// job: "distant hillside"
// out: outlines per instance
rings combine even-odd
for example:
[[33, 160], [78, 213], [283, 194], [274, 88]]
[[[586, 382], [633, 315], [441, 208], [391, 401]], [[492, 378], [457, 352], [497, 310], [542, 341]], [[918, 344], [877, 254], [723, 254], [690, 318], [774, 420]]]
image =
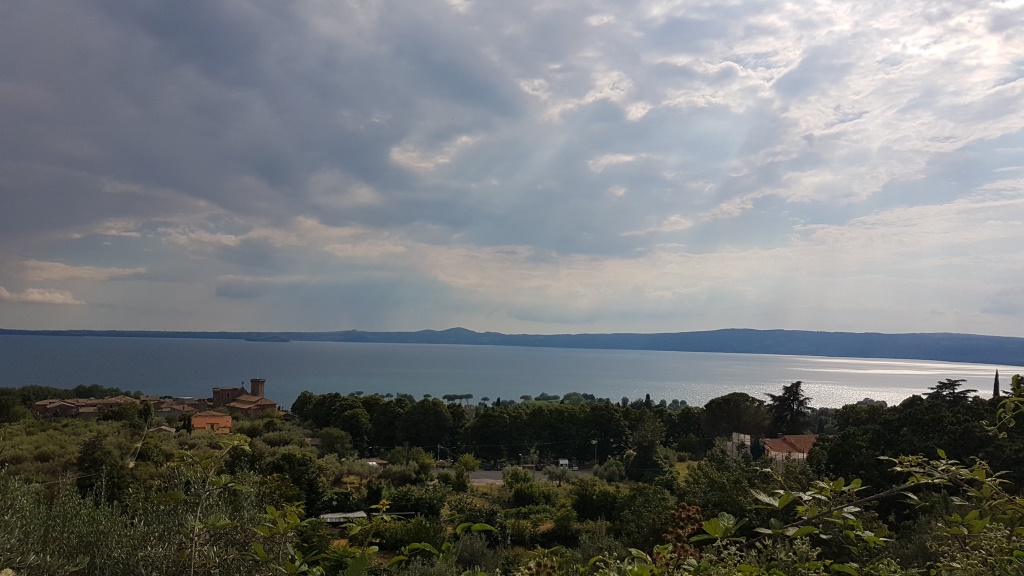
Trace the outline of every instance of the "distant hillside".
[[46, 330], [0, 330], [0, 335], [49, 335], [53, 336], [235, 339], [273, 343], [293, 341], [310, 341], [482, 345], [571, 348], [711, 352], [873, 358], [914, 359], [1024, 366], [1024, 338], [942, 333], [883, 334], [780, 330], [729, 329], [695, 332], [640, 334], [633, 333], [534, 335], [488, 332], [480, 333], [460, 327], [441, 331], [427, 330], [412, 332], [370, 332], [353, 330], [337, 332], [197, 332]]

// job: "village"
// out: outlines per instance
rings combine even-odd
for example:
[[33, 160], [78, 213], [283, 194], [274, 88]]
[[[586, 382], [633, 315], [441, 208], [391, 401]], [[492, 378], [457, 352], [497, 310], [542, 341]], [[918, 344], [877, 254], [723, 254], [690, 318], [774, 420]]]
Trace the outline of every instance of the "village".
[[[103, 398], [46, 399], [35, 402], [32, 407], [33, 412], [42, 418], [67, 418], [98, 419], [112, 410], [129, 406], [139, 407], [149, 405], [153, 415], [164, 418], [166, 422], [181, 422], [184, 427], [190, 430], [205, 430], [218, 434], [230, 434], [233, 430], [233, 415], [250, 419], [269, 416], [288, 416], [287, 411], [281, 409], [276, 402], [265, 396], [265, 379], [259, 377], [250, 379], [250, 387], [248, 391], [244, 386], [232, 387], [214, 387], [210, 398], [175, 397], [148, 395], [142, 395], [137, 398], [125, 395]], [[149, 431], [174, 433], [176, 429], [167, 425], [155, 426]]]

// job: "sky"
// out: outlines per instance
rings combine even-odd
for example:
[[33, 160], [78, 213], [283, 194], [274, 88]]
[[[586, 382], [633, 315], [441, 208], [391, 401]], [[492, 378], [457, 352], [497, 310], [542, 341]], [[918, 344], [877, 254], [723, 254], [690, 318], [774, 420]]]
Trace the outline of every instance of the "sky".
[[358, 0], [164, 2], [152, 0], [10, 0], [0, 4], [0, 327], [34, 329], [257, 330], [414, 330], [459, 327], [515, 333], [670, 332], [735, 327], [870, 332], [957, 332], [1019, 336], [1024, 318], [1024, 1], [936, 1], [632, 0], [628, 1]]

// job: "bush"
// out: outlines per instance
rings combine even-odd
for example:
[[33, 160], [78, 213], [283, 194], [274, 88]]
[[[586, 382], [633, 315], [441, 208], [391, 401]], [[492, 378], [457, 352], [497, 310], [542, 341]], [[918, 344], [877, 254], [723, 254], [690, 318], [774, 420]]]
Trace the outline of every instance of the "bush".
[[614, 525], [617, 534], [625, 546], [647, 550], [662, 542], [662, 536], [671, 525], [674, 502], [670, 494], [662, 488], [644, 484], [633, 484], [622, 499], [622, 510], [618, 520]]
[[481, 461], [471, 454], [463, 454], [456, 460], [456, 466], [460, 467], [465, 471], [470, 473], [480, 469]]
[[482, 523], [493, 526], [497, 526], [501, 512], [501, 508], [485, 500], [466, 494], [453, 494], [447, 499], [445, 511], [445, 518], [448, 523], [458, 526], [460, 524], [468, 522], [475, 524]]
[[508, 542], [515, 546], [532, 547], [537, 543], [537, 530], [533, 523], [528, 520], [511, 518], [504, 521], [503, 529], [504, 535]]
[[442, 471], [437, 474], [437, 478], [438, 482], [449, 487], [455, 492], [463, 493], [469, 491], [470, 481], [469, 475], [463, 468], [457, 468], [453, 471]]
[[620, 491], [612, 485], [598, 478], [582, 476], [573, 479], [568, 491], [573, 508], [580, 518], [587, 520], [604, 520], [613, 521], [618, 518], [620, 510]]
[[499, 566], [499, 560], [496, 553], [488, 547], [487, 537], [479, 533], [467, 533], [462, 535], [454, 546], [456, 563], [464, 569], [475, 569], [479, 571], [492, 572]]
[[394, 512], [403, 512], [419, 514], [433, 518], [439, 517], [447, 499], [450, 494], [450, 489], [444, 485], [422, 486], [402, 486], [385, 491], [385, 497], [391, 504], [389, 511]]
[[273, 432], [265, 433], [260, 436], [260, 440], [269, 446], [277, 448], [286, 446], [293, 445], [299, 448], [304, 448], [309, 445], [305, 437], [299, 434], [285, 431], [277, 431]]
[[579, 544], [576, 550], [580, 563], [585, 564], [591, 559], [600, 556], [607, 558], [624, 558], [628, 552], [625, 546], [611, 535], [611, 523], [604, 521], [585, 521], [578, 524], [577, 529], [579, 536]]
[[605, 463], [595, 467], [593, 474], [597, 477], [608, 482], [619, 482], [626, 479], [626, 469], [624, 463], [614, 458], [609, 458]]
[[534, 477], [533, 473], [522, 468], [513, 466], [504, 468], [502, 473], [504, 485], [511, 489], [517, 486], [534, 483]]
[[541, 505], [545, 505], [552, 506], [556, 505], [560, 497], [560, 491], [555, 487], [534, 482], [530, 483], [515, 485], [511, 493], [511, 503], [513, 507], [523, 507]]
[[435, 518], [428, 518], [418, 515], [410, 520], [396, 519], [380, 523], [377, 527], [376, 534], [383, 548], [391, 550], [395, 550], [413, 543], [425, 542], [440, 548], [447, 534], [444, 526]]
[[417, 474], [417, 466], [411, 462], [407, 464], [391, 464], [383, 468], [380, 473], [380, 478], [389, 482], [396, 487], [410, 485], [420, 483]]

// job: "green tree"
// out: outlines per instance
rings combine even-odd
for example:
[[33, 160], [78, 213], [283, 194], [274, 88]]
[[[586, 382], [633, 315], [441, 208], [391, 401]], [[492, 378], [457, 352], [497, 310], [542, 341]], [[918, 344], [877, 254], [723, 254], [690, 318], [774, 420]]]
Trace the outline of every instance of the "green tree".
[[585, 441], [598, 440], [596, 445], [590, 444], [590, 458], [596, 452], [598, 461], [602, 462], [615, 455], [621, 454], [626, 447], [629, 430], [622, 413], [623, 409], [617, 405], [610, 402], [598, 402], [590, 406], [585, 418], [590, 437]]
[[468, 473], [476, 472], [481, 466], [481, 461], [472, 455], [470, 454], [462, 454], [457, 458], [455, 465]]
[[410, 406], [405, 412], [401, 421], [397, 423], [400, 429], [400, 439], [413, 444], [428, 446], [435, 446], [449, 443], [453, 421], [446, 406], [442, 401], [435, 399], [425, 399]]
[[612, 521], [616, 520], [621, 512], [619, 505], [619, 491], [612, 485], [605, 481], [593, 476], [577, 476], [571, 480], [568, 490], [573, 509], [581, 520], [603, 520]]
[[88, 438], [81, 446], [76, 463], [78, 474], [76, 482], [79, 490], [83, 495], [90, 495], [98, 501], [122, 501], [127, 494], [131, 478], [131, 471], [121, 456], [111, 445], [106, 434], [96, 433]]
[[5, 394], [0, 397], [0, 423], [11, 423], [26, 419], [31, 417], [31, 411], [23, 405], [21, 403], [16, 396]]
[[782, 393], [777, 395], [769, 393], [766, 395], [771, 399], [768, 408], [771, 415], [773, 431], [777, 434], [801, 434], [805, 432], [808, 426], [808, 418], [810, 398], [802, 393], [802, 381], [798, 381], [783, 387]]
[[509, 430], [509, 410], [497, 408], [486, 408], [478, 411], [476, 415], [468, 425], [468, 437], [474, 448], [475, 454], [486, 461], [498, 460], [504, 457], [504, 450], [503, 446], [507, 441]]
[[303, 419], [310, 418], [309, 411], [317, 399], [316, 395], [308, 391], [303, 391], [298, 396], [291, 406], [291, 412]]
[[561, 487], [563, 482], [569, 479], [570, 475], [568, 468], [550, 465], [544, 468], [543, 472], [549, 481], [556, 482], [559, 487]]
[[630, 449], [627, 453], [626, 460], [626, 473], [628, 478], [633, 481], [649, 483], [671, 483], [672, 477], [671, 470], [659, 456], [658, 450], [664, 437], [664, 428], [660, 422], [650, 411], [645, 410], [640, 412], [640, 418], [637, 426], [630, 438]]
[[617, 520], [614, 524], [614, 530], [625, 546], [642, 549], [649, 549], [662, 542], [662, 536], [671, 524], [674, 499], [665, 489], [642, 483], [638, 483], [630, 486], [621, 500], [621, 511]]
[[320, 452], [324, 455], [335, 454], [341, 458], [344, 458], [352, 455], [354, 451], [349, 433], [333, 427], [329, 427], [320, 430], [319, 434], [320, 444]]
[[342, 414], [338, 428], [345, 431], [350, 435], [353, 444], [358, 450], [363, 451], [368, 444], [368, 438], [371, 428], [371, 423], [370, 416], [366, 410], [360, 407], [355, 409], [348, 410]]
[[734, 432], [738, 432], [757, 436], [764, 434], [770, 424], [770, 416], [764, 401], [741, 392], [734, 392], [708, 401], [704, 406], [703, 419], [703, 428], [706, 434], [711, 437], [728, 437]]
[[930, 393], [926, 395], [927, 400], [931, 400], [956, 403], [968, 400], [978, 390], [970, 389], [959, 389], [967, 381], [964, 379], [947, 379], [940, 381], [935, 386], [929, 387]]

